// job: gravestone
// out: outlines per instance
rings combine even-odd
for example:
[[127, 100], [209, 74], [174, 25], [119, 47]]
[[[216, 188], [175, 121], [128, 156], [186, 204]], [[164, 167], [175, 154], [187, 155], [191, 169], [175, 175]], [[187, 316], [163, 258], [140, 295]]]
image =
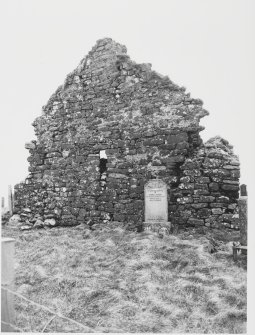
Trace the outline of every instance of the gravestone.
[[242, 184], [240, 187], [240, 196], [247, 196], [247, 189], [245, 184]]
[[145, 207], [145, 214], [144, 229], [153, 231], [158, 232], [163, 229], [170, 231], [171, 224], [168, 221], [168, 205], [167, 190], [167, 186], [162, 180], [158, 179], [154, 179], [149, 181], [145, 185], [144, 191]]
[[[247, 246], [247, 232], [248, 216], [247, 205], [248, 199], [246, 185], [242, 184], [240, 188], [241, 194], [240, 198], [238, 199], [239, 215], [240, 235], [240, 242], [242, 246]], [[242, 252], [246, 254], [246, 250]]]
[[8, 209], [10, 213], [11, 217], [13, 214], [13, 199], [12, 188], [10, 184], [8, 187]]

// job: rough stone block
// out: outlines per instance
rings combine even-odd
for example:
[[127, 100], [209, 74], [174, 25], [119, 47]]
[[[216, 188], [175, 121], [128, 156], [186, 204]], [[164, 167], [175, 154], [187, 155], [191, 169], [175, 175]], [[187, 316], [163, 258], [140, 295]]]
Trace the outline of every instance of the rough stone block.
[[212, 202], [216, 199], [215, 198], [214, 196], [203, 196], [203, 195], [199, 197], [199, 202], [204, 202], [202, 203], [208, 202]]
[[188, 224], [192, 226], [203, 226], [204, 224], [204, 220], [200, 219], [193, 218], [189, 218], [188, 220]]
[[212, 208], [212, 214], [217, 215], [221, 215], [223, 212], [221, 208]]
[[219, 189], [219, 184], [215, 182], [213, 182], [209, 184], [209, 189], [213, 191], [218, 191]]
[[222, 186], [221, 184], [221, 189], [225, 191], [238, 191], [239, 189], [239, 185], [223, 184]]
[[191, 207], [195, 209], [207, 208], [208, 207], [208, 203], [193, 203], [195, 204], [191, 204]]
[[209, 217], [211, 213], [211, 209], [207, 208], [201, 208], [203, 209], [199, 209], [197, 213], [197, 216], [200, 218], [207, 218]]

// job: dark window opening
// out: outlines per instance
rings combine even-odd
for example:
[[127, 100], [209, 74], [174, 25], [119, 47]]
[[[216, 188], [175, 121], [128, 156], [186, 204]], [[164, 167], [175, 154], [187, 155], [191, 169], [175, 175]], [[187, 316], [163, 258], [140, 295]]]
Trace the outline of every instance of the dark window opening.
[[100, 175], [101, 175], [107, 171], [107, 164], [106, 166], [107, 162], [107, 159], [103, 158], [101, 158], [100, 161]]
[[107, 157], [105, 151], [106, 150], [101, 150], [100, 153], [100, 161], [99, 165], [100, 173], [100, 183], [102, 188], [104, 189], [106, 188], [106, 184], [107, 166]]

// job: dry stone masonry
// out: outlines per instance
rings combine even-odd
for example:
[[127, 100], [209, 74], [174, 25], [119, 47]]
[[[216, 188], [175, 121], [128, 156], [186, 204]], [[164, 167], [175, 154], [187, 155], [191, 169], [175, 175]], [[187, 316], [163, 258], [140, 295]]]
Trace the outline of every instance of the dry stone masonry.
[[161, 179], [168, 186], [168, 220], [175, 224], [190, 226], [204, 225], [212, 227], [226, 226], [230, 228], [238, 227], [237, 206], [239, 183], [239, 162], [227, 141], [217, 137], [204, 144], [199, 134], [203, 129], [199, 124], [200, 119], [209, 114], [204, 108], [201, 100], [192, 98], [185, 92], [185, 88], [177, 86], [167, 76], [163, 76], [151, 70], [151, 64], [137, 64], [130, 59], [125, 46], [118, 44], [108, 37], [99, 41], [73, 72], [68, 75], [63, 85], [58, 88], [43, 108], [43, 114], [32, 123], [38, 140], [25, 144], [29, 152], [29, 174], [25, 182], [15, 186], [15, 209], [27, 224], [40, 226], [46, 221], [48, 225], [76, 225], [84, 222], [91, 225], [97, 222], [119, 221], [127, 223], [132, 229], [140, 229], [144, 219], [144, 185], [151, 179]]
[[239, 187], [239, 178], [240, 174], [239, 167], [239, 162], [236, 156], [233, 155], [232, 149], [228, 142], [218, 137], [211, 139], [197, 149], [191, 157], [186, 159], [181, 168], [183, 176], [180, 178], [179, 191], [175, 193], [174, 205], [171, 206], [173, 219], [179, 224], [187, 224], [193, 226], [198, 226], [219, 227], [223, 225], [229, 228], [238, 228], [238, 224], [237, 203]]

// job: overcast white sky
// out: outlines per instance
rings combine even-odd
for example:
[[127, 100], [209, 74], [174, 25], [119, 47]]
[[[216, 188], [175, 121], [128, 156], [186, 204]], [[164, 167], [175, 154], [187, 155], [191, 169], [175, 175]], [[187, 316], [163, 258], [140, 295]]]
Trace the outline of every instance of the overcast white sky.
[[234, 145], [235, 151], [240, 157], [242, 174], [240, 182], [250, 184], [254, 171], [251, 163], [252, 141], [254, 144], [254, 108], [255, 70], [254, 61], [255, 57], [254, 40], [255, 35], [254, 10], [254, 1], [218, 0], [211, 1], [201, 0], [127, 0], [1, 0], [1, 7], [1, 90], [2, 96], [0, 100], [1, 120], [1, 195], [6, 195], [8, 183], [13, 185], [26, 178], [28, 165], [28, 151], [24, 149], [24, 144], [34, 138], [34, 132], [31, 124], [35, 118], [41, 114], [41, 108], [59, 85], [63, 83], [66, 75], [74, 69], [99, 38], [110, 37], [127, 46], [129, 55], [137, 62], [149, 62], [156, 71], [168, 76], [176, 83], [187, 88], [193, 98], [202, 98], [205, 107], [211, 114], [201, 121], [207, 129], [200, 134], [205, 140], [212, 136], [221, 135]]
[[[138, 63], [147, 62], [151, 63], [154, 70], [168, 76], [176, 83], [187, 88], [193, 98], [202, 98], [205, 107], [211, 114], [201, 121], [206, 128], [201, 134], [205, 140], [212, 136], [219, 135], [225, 138], [233, 145], [241, 163], [241, 182], [248, 184], [249, 204], [253, 205], [254, 165], [255, 124], [254, 118], [255, 66], [255, 2], [250, 0], [73, 0], [0, 0], [1, 63], [0, 77], [1, 145], [1, 172], [0, 195], [6, 195], [8, 183], [13, 185], [26, 178], [28, 165], [27, 159], [28, 154], [23, 145], [34, 138], [32, 123], [35, 118], [41, 114], [41, 108], [59, 85], [63, 83], [66, 75], [74, 69], [99, 38], [110, 37], [127, 46], [129, 56]], [[254, 234], [254, 221], [250, 228], [249, 241]], [[250, 243], [249, 254], [255, 243]]]

